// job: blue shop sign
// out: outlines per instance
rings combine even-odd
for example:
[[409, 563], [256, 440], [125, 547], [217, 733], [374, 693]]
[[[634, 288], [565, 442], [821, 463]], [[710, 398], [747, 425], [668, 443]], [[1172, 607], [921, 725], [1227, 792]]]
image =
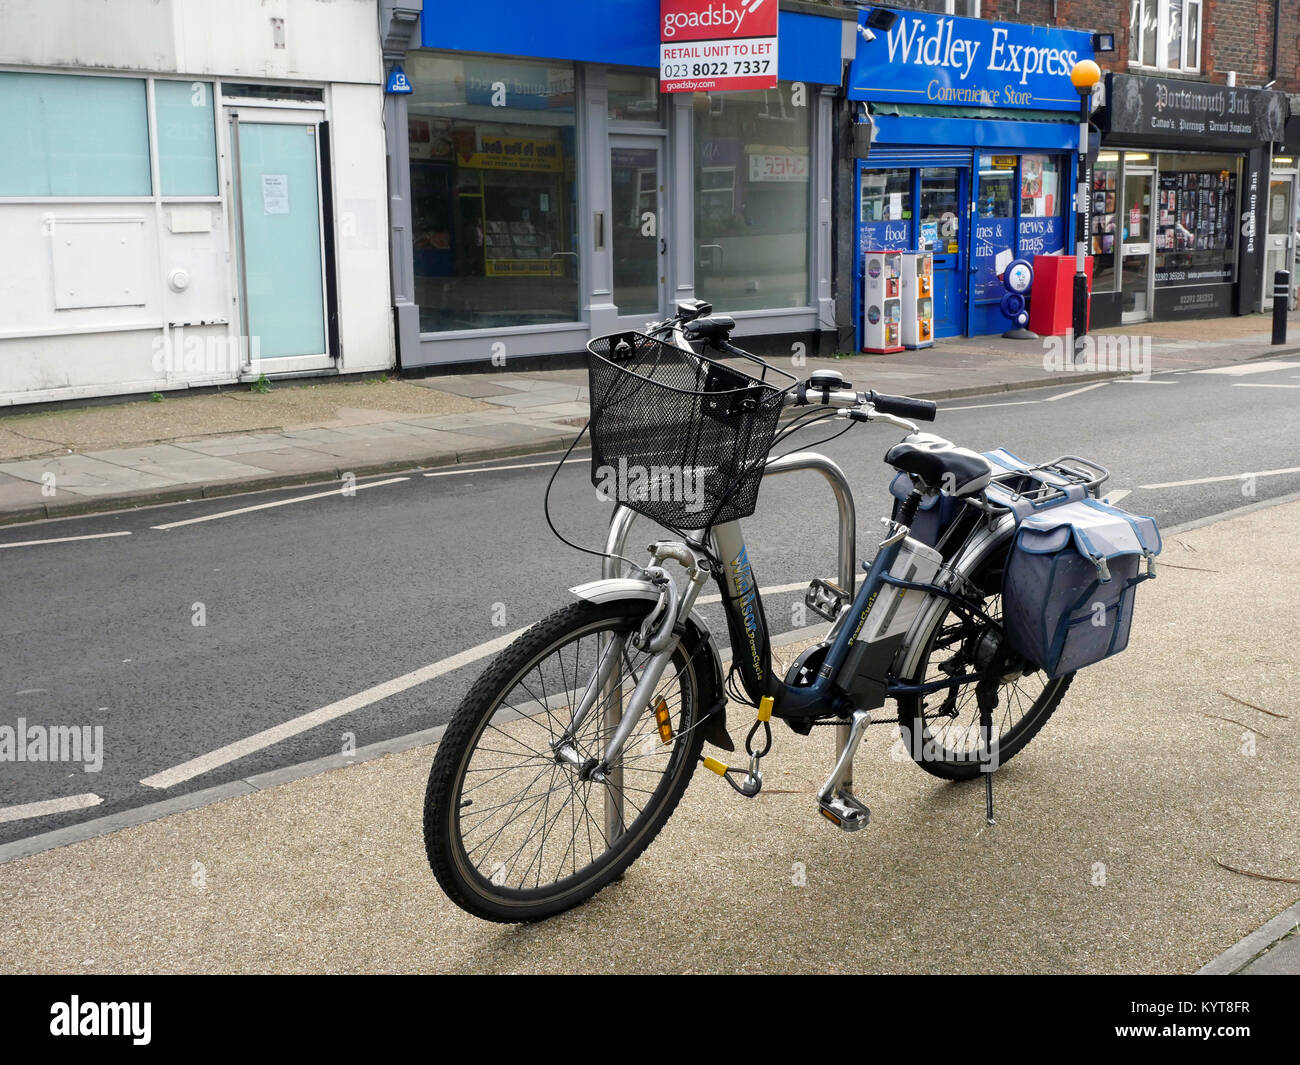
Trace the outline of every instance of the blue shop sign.
[[[1080, 102], [1068, 76], [1077, 61], [1094, 58], [1091, 34], [1084, 31], [981, 20], [921, 12], [898, 12], [898, 19], [888, 33], [875, 32], [875, 40], [868, 41], [860, 32], [850, 72], [848, 96], [852, 99], [934, 105], [1076, 110]], [[859, 25], [863, 27], [871, 8], [861, 11]]]

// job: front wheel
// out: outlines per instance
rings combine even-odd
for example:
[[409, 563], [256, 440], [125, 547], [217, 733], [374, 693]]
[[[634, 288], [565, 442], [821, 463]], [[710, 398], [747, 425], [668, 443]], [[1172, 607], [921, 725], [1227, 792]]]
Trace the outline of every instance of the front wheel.
[[[503, 922], [532, 922], [574, 907], [620, 876], [653, 840], [675, 808], [694, 771], [704, 738], [701, 722], [712, 704], [711, 665], [707, 657], [692, 659], [680, 645], [655, 689], [650, 705], [667, 712], [668, 729], [661, 729], [652, 711], [644, 713], [604, 782], [592, 780], [582, 765], [598, 760], [650, 655], [634, 647], [633, 639], [653, 603], [626, 600], [603, 604], [579, 602], [559, 610], [532, 627], [495, 660], [466, 695], [439, 744], [426, 789], [424, 836], [429, 863], [445, 893], [460, 907], [484, 919]], [[617, 664], [574, 740], [578, 763], [558, 757], [554, 746], [573, 720], [574, 712], [607, 655]]]
[[[978, 776], [981, 767], [979, 713], [974, 683], [922, 696], [903, 696], [897, 701], [901, 741], [915, 762], [929, 773], [947, 780], [967, 780]], [[999, 687], [997, 706], [993, 713], [993, 732], [999, 764], [1007, 762], [1038, 733], [1059, 704], [1074, 677], [1074, 672], [1052, 679], [1028, 666], [1025, 672], [1012, 672]], [[997, 647], [997, 630], [981, 619], [950, 605], [933, 633], [915, 671], [913, 683], [926, 683], [985, 668]], [[972, 599], [993, 621], [1001, 620], [1001, 584], [1006, 555], [1005, 547], [972, 579]]]

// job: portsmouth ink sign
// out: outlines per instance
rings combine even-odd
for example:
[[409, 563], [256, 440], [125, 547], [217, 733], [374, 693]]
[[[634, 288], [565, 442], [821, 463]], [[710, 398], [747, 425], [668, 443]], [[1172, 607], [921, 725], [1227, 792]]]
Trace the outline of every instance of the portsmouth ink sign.
[[662, 92], [755, 90], [777, 87], [778, 0], [660, 0], [660, 84]]
[[1180, 80], [1111, 73], [1108, 90], [1109, 133], [1130, 134], [1181, 145], [1197, 142], [1250, 145], [1283, 139], [1287, 110], [1285, 96], [1276, 92]]
[[[851, 69], [848, 95], [852, 99], [906, 103], [1077, 111], [1079, 98], [1068, 77], [1076, 61], [1093, 58], [1091, 35], [1082, 31], [989, 21], [935, 14], [901, 12], [892, 29], [868, 42], [860, 32]], [[864, 26], [869, 9], [860, 12], [860, 26]]]

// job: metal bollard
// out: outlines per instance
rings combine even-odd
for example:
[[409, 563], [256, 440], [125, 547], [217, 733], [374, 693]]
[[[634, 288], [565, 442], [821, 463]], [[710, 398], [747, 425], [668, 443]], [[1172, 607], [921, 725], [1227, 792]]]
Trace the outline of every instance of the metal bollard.
[[1284, 344], [1286, 340], [1287, 324], [1290, 299], [1290, 275], [1288, 271], [1278, 270], [1274, 275], [1272, 333], [1272, 345]]

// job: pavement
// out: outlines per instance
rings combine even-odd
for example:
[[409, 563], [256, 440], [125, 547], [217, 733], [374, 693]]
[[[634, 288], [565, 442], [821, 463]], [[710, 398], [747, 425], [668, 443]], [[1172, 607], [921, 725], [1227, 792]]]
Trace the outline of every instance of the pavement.
[[65, 837], [24, 841], [24, 855], [0, 864], [0, 971], [29, 973], [152, 972], [1086, 972], [1189, 973], [1209, 967], [1241, 941], [1240, 966], [1270, 963], [1295, 972], [1294, 941], [1281, 938], [1300, 910], [1300, 780], [1293, 770], [1300, 752], [1300, 647], [1277, 637], [1300, 630], [1292, 589], [1300, 576], [1294, 537], [1300, 502], [1252, 508], [1206, 525], [1167, 531], [1158, 580], [1142, 585], [1128, 651], [1080, 674], [1045, 730], [995, 777], [999, 824], [983, 823], [982, 782], [950, 785], [925, 775], [898, 749], [891, 725], [870, 729], [854, 777], [874, 816], [866, 831], [843, 835], [814, 814], [813, 794], [831, 765], [832, 729], [801, 738], [778, 726], [762, 794], [745, 801], [708, 773], [698, 773], [664, 832], [621, 881], [574, 911], [533, 927], [492, 926], [463, 914], [442, 896], [425, 862], [421, 836], [422, 799], [436, 734], [417, 735], [344, 765], [337, 759], [239, 781], [221, 802], [200, 794], [179, 801], [194, 807], [70, 844]]
[[[240, 389], [207, 396], [140, 400], [80, 409], [40, 410], [0, 417], [0, 525], [326, 481], [417, 468], [430, 468], [565, 448], [575, 440], [588, 415], [586, 373], [583, 369], [515, 371], [507, 367], [492, 371], [409, 379], [275, 385], [266, 395]], [[977, 337], [940, 341], [933, 348], [890, 355], [812, 359], [787, 367], [802, 375], [824, 366], [840, 370], [856, 386], [938, 400], [1119, 376], [1130, 371], [1132, 357], [1101, 356], [1079, 368], [1051, 368], [1049, 342]], [[1297, 352], [1300, 346], [1271, 346], [1269, 317], [1253, 315], [1191, 322], [1150, 323], [1099, 332], [1096, 336], [1149, 338], [1149, 348], [1132, 347], [1156, 372], [1210, 366]], [[1300, 315], [1292, 313], [1293, 335], [1300, 340]]]

